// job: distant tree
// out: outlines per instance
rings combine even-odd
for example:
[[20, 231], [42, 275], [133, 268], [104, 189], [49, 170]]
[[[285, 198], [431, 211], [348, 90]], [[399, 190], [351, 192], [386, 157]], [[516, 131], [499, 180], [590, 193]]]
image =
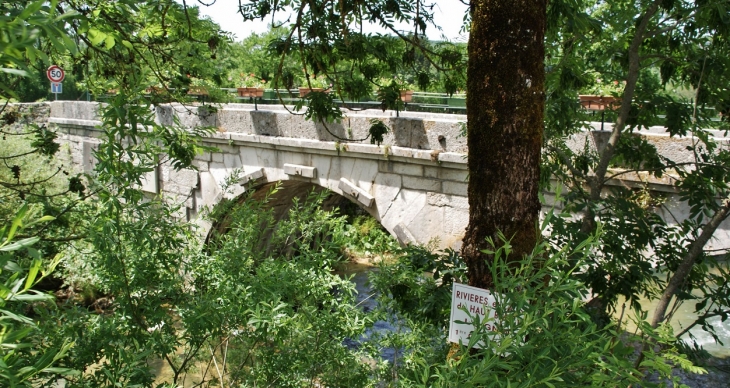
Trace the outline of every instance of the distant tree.
[[[224, 60], [229, 61], [227, 76], [227, 80], [229, 87], [240, 87], [242, 74], [248, 75], [253, 74], [257, 78], [266, 82], [269, 86], [279, 66], [278, 61], [272, 61], [273, 55], [270, 51], [269, 43], [280, 39], [287, 34], [287, 28], [270, 28], [267, 32], [259, 34], [254, 33], [240, 41], [232, 43], [225, 54]], [[281, 87], [288, 88], [293, 88], [294, 75], [301, 71], [293, 58], [289, 58], [283, 65]]]

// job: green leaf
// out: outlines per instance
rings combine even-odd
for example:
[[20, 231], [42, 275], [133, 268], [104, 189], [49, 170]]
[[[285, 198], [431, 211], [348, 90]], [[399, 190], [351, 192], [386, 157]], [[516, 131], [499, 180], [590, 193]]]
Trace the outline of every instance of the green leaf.
[[52, 367], [47, 367], [49, 368], [44, 368], [42, 372], [46, 373], [50, 373], [68, 376], [80, 376], [81, 372], [70, 368]]
[[34, 63], [36, 61], [37, 57], [36, 55], [37, 51], [35, 48], [36, 47], [27, 47], [25, 50], [25, 55], [31, 63]]
[[30, 288], [33, 284], [40, 268], [42, 261], [39, 259], [34, 259], [29, 270], [24, 287], [24, 291]]
[[32, 221], [26, 225], [26, 227], [37, 224], [38, 223], [46, 222], [55, 220], [56, 218], [52, 216], [48, 215], [46, 215], [36, 220]]
[[104, 41], [105, 45], [105, 48], [108, 50], [114, 47], [116, 42], [113, 36], [110, 35], [106, 37]]
[[18, 19], [24, 20], [29, 18], [34, 14], [38, 12], [43, 6], [44, 2], [42, 1], [39, 1], [28, 4], [25, 4], [24, 7], [23, 11], [19, 16], [18, 14]]
[[68, 36], [66, 35], [62, 35], [61, 37], [63, 41], [64, 44], [69, 52], [69, 53], [73, 54], [77, 53], [77, 46], [75, 42]]
[[44, 277], [53, 272], [58, 264], [59, 264], [63, 257], [62, 254], [58, 253], [54, 257], [50, 262], [51, 263], [47, 263], [46, 267], [43, 268], [41, 272]]
[[[12, 261], [6, 261], [3, 268], [4, 269], [11, 272], [18, 272], [22, 271], [22, 269], [16, 262]], [[9, 282], [6, 283], [9, 284]]]
[[35, 292], [32, 290], [29, 291], [33, 293], [16, 294], [11, 296], [8, 300], [15, 301], [21, 301], [32, 302], [37, 301], [52, 300], [55, 296], [51, 295], [38, 292]]
[[4, 336], [3, 335], [2, 340], [3, 348], [7, 346], [5, 345], [20, 340], [29, 334], [29, 333], [35, 329], [32, 327], [27, 327], [22, 329], [16, 330], [11, 330], [10, 332], [6, 332]]
[[9, 68], [0, 68], [0, 72], [26, 77], [29, 76], [28, 72], [24, 70]]
[[14, 236], [18, 228], [21, 227], [22, 229], [22, 220], [26, 213], [28, 209], [27, 204], [23, 204], [16, 214], [12, 221], [10, 229], [6, 238], [6, 243], [10, 242]]
[[26, 324], [30, 325], [34, 325], [34, 322], [29, 318], [23, 315], [18, 315], [9, 311], [1, 309], [0, 308], [0, 313], [3, 317], [0, 317], [0, 321], [1, 321], [7, 318]]
[[92, 28], [91, 28], [88, 33], [89, 40], [91, 41], [92, 45], [97, 46], [103, 42], [107, 38], [107, 34], [104, 33], [96, 29]]
[[24, 239], [2, 247], [0, 247], [0, 251], [4, 251], [5, 252], [10, 251], [14, 251], [34, 244], [40, 240], [40, 238], [36, 236], [37, 237], [32, 237]]

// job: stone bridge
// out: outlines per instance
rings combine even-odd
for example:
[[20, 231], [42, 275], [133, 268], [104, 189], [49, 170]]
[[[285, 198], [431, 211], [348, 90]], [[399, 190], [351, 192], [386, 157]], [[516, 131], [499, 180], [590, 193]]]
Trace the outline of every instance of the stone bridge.
[[[267, 189], [272, 183], [281, 182], [278, 203], [308, 192], [314, 187], [326, 188], [354, 202], [375, 218], [402, 243], [434, 243], [439, 247], [458, 246], [468, 221], [466, 150], [465, 140], [459, 136], [461, 122], [465, 121], [465, 115], [415, 114], [376, 111], [350, 112], [340, 124], [315, 124], [280, 107], [267, 106], [266, 110], [243, 104], [226, 104], [213, 113], [199, 106], [166, 105], [156, 108], [157, 122], [171, 125], [175, 116], [184, 127], [213, 126], [218, 130], [203, 142], [220, 150], [197, 156], [194, 163], [198, 170], [175, 171], [171, 166], [163, 164], [147, 176], [143, 189], [151, 194], [163, 194], [184, 203], [187, 219], [192, 220], [206, 207], [215, 205], [224, 198], [233, 199], [247, 190]], [[58, 126], [59, 138], [70, 145], [67, 149], [74, 163], [89, 171], [93, 169], [93, 150], [99, 141], [97, 103], [60, 101], [51, 103], [49, 122]], [[371, 118], [381, 118], [392, 130], [378, 147], [366, 139]], [[224, 182], [233, 178], [238, 182], [231, 190], [223, 192]], [[351, 142], [342, 139], [360, 140]]]
[[[234, 199], [248, 190], [264, 190], [277, 183], [281, 184], [277, 204], [282, 205], [314, 188], [325, 188], [354, 202], [374, 217], [402, 243], [434, 244], [437, 248], [458, 248], [468, 221], [466, 139], [460, 136], [466, 115], [456, 115], [402, 112], [396, 118], [396, 112], [375, 110], [347, 111], [341, 123], [324, 125], [312, 123], [280, 106], [255, 107], [248, 104], [224, 104], [213, 113], [205, 107], [172, 104], [156, 107], [156, 120], [162, 125], [172, 125], [176, 118], [183, 127], [212, 126], [218, 130], [203, 141], [219, 151], [196, 156], [196, 170], [175, 171], [171, 166], [163, 164], [147, 176], [143, 188], [148, 193], [165, 195], [184, 204], [184, 217], [194, 221], [204, 208], [214, 206], [225, 198]], [[56, 126], [60, 139], [68, 144], [66, 151], [75, 164], [90, 172], [94, 168], [93, 150], [99, 142], [97, 102], [57, 101], [50, 103], [49, 123]], [[612, 181], [615, 186], [646, 187], [668, 195], [668, 219], [682, 220], [688, 216], [688, 206], [679, 200], [669, 176], [662, 180], [639, 176]], [[685, 149], [692, 139], [667, 137], [663, 128], [651, 128], [641, 132], [665, 156], [681, 162], [693, 156]], [[581, 133], [567, 140], [571, 148], [582, 149], [588, 143], [590, 147], [601, 148], [607, 139], [611, 125], [600, 131], [601, 123], [593, 123], [594, 130]], [[366, 138], [372, 118], [381, 119], [391, 130], [385, 137], [382, 145], [374, 145]], [[730, 248], [730, 222], [725, 221], [707, 249]], [[223, 191], [224, 182], [234, 178], [236, 183], [231, 190]]]

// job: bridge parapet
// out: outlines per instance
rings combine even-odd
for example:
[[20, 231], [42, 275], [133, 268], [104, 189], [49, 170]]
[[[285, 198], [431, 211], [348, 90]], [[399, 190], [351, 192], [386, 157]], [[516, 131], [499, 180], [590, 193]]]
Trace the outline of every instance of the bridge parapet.
[[[345, 111], [345, 117], [338, 123], [316, 123], [306, 120], [303, 115], [295, 114], [281, 106], [270, 106], [257, 110], [250, 104], [196, 105], [167, 104], [156, 107], [157, 122], [164, 125], [172, 125], [176, 118], [183, 127], [207, 126], [214, 127], [221, 133], [235, 133], [347, 143], [370, 143], [368, 132], [371, 119], [380, 119], [392, 130], [384, 136], [383, 144], [390, 146], [444, 152], [467, 153], [466, 140], [461, 134], [462, 128], [461, 123], [465, 123], [467, 117], [463, 115], [405, 112], [401, 112], [399, 117], [395, 117], [394, 112], [377, 110]], [[57, 101], [51, 104], [51, 116], [56, 123], [67, 125], [91, 125], [99, 123], [98, 112], [99, 102]]]
[[[466, 138], [461, 134], [467, 119], [465, 115], [412, 112], [400, 112], [400, 117], [395, 117], [395, 112], [375, 110], [345, 111], [343, 122], [324, 125], [305, 120], [303, 116], [290, 113], [285, 107], [272, 105], [256, 111], [252, 104], [237, 104], [207, 105], [216, 107], [216, 111], [211, 113], [209, 108], [198, 105], [188, 106], [169, 104], [156, 107], [157, 121], [162, 124], [171, 125], [175, 116], [184, 127], [205, 126], [215, 127], [218, 132], [212, 136], [226, 138], [228, 134], [246, 134], [285, 138], [306, 139], [344, 144], [355, 149], [354, 143], [369, 144], [368, 131], [371, 119], [380, 119], [392, 130], [384, 136], [385, 150], [402, 148], [464, 154], [468, 153]], [[692, 162], [694, 155], [688, 148], [696, 139], [689, 137], [670, 137], [664, 127], [656, 126], [634, 131], [631, 136], [640, 136], [656, 147], [659, 155], [679, 163]], [[98, 102], [56, 101], [51, 104], [51, 116], [56, 123], [67, 125], [93, 126], [99, 123], [97, 115]], [[586, 143], [592, 151], [603, 149], [608, 140], [613, 124], [590, 123], [590, 130], [577, 133], [566, 139], [566, 145], [574, 151], [579, 152], [585, 149]], [[724, 148], [730, 146], [730, 139], [723, 131], [709, 131]]]

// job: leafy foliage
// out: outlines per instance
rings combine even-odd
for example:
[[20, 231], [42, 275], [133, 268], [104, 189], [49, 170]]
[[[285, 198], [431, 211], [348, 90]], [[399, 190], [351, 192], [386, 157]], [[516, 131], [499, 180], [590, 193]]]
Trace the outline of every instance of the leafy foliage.
[[[67, 377], [69, 386], [153, 385], [155, 377], [148, 364], [151, 359], [163, 360], [173, 371], [168, 383], [177, 384], [202, 361], [225, 364], [216, 383], [349, 386], [366, 385], [372, 373], [402, 385], [607, 385], [636, 383], [640, 376], [611, 327], [597, 327], [583, 308], [583, 280], [611, 307], [621, 294], [634, 302], [642, 295], [656, 295], [676, 270], [711, 217], [723, 208], [716, 198], [727, 196], [728, 155], [702, 127], [726, 128], [727, 120], [713, 121], [711, 108], [727, 113], [727, 1], [655, 2], [637, 10], [635, 2], [550, 1], [548, 51], [547, 168], [570, 185], [565, 208], [584, 218], [553, 217], [551, 245], [542, 244], [529, 256], [508, 267], [500, 260], [510, 255], [508, 243], [489, 252], [497, 258], [491, 268], [505, 305], [518, 306], [500, 313], [505, 331], [498, 345], [490, 332], [473, 335], [496, 345], [474, 355], [464, 349], [447, 362], [444, 330], [449, 282], [463, 278], [463, 265], [454, 251], [439, 255], [411, 248], [395, 266], [381, 269], [382, 278], [373, 280], [383, 296], [381, 318], [404, 324], [400, 332], [373, 334], [403, 356], [371, 372], [342, 340], [361, 337], [370, 321], [354, 307], [352, 286], [329, 272], [342, 255], [343, 221], [321, 211], [316, 200], [297, 202], [287, 221], [276, 223], [265, 209], [249, 202], [220, 210], [230, 214], [229, 230], [203, 250], [180, 205], [184, 198], [150, 198], [139, 189], [143, 175], [164, 164], [173, 170], [190, 168], [196, 154], [206, 150], [197, 140], [210, 129], [187, 130], [155, 123], [149, 110], [161, 101], [190, 100], [185, 89], [226, 85], [225, 75], [240, 70], [233, 61], [209, 61], [230, 51], [228, 39], [212, 22], [199, 19], [196, 9], [170, 1], [90, 3], [82, 0], [62, 2], [23, 1], [1, 4], [0, 95], [14, 98], [19, 77], [41, 70], [52, 61], [74, 69], [80, 86], [100, 96], [115, 90], [102, 114], [103, 138], [94, 175], [70, 177], [59, 191], [43, 180], [24, 181], [31, 171], [24, 155], [10, 154], [2, 182], [14, 202], [3, 202], [4, 219], [14, 220], [17, 201], [28, 200], [28, 208], [56, 219], [45, 224], [25, 224], [28, 237], [12, 243], [11, 228], [5, 229], [3, 283], [10, 295], [41, 298], [32, 306], [37, 322], [20, 317], [29, 304], [3, 298], [4, 377], [13, 384], [40, 385], [72, 368], [85, 374]], [[294, 9], [292, 24], [253, 44], [279, 60], [248, 63], [279, 88], [321, 76], [332, 82], [332, 95], [313, 93], [298, 105], [310, 118], [325, 123], [343, 117], [334, 99], [359, 99], [378, 87], [385, 106], [397, 106], [399, 85], [390, 81], [395, 74], [425, 90], [439, 84], [450, 93], [464, 86], [464, 45], [426, 42], [422, 35], [432, 16], [424, 4], [399, 1], [343, 3], [243, 2], [241, 12], [246, 21]], [[622, 89], [630, 103], [605, 116], [620, 128], [610, 152], [575, 152], [561, 144], [566, 137], [583, 129], [588, 118], [575, 98], [578, 91], [625, 85]], [[652, 212], [662, 201], [643, 190], [617, 190], [602, 198], [605, 183], [626, 173], [608, 166], [661, 176], [675, 174], [680, 195], [691, 205], [690, 217], [672, 226]], [[706, 256], [700, 255], [676, 296], [683, 301], [695, 298], [701, 326], [710, 328], [709, 318], [727, 316], [727, 273], [708, 273]], [[664, 122], [672, 135], [694, 134], [692, 167], [660, 157], [641, 136], [625, 136], [635, 129]], [[56, 266], [55, 252], [64, 252], [67, 280], [82, 283], [94, 301], [85, 305], [72, 298], [57, 308], [36, 287], [42, 269]], [[666, 359], [691, 368], [681, 357], [674, 355], [667, 326], [650, 327], [639, 314], [640, 328], [655, 342], [670, 346], [664, 354], [648, 351], [639, 366], [669, 371]], [[28, 152], [48, 157], [59, 151], [51, 131], [35, 127]], [[358, 26], [369, 19], [386, 27], [399, 37], [361, 34]], [[367, 233], [366, 245], [386, 245], [384, 235]], [[371, 136], [378, 144], [387, 129], [375, 123]], [[413, 34], [395, 29], [396, 20], [413, 23]], [[645, 261], [648, 250], [655, 253], [658, 273]], [[2, 118], [8, 124], [21, 118], [2, 108]], [[165, 92], [144, 96], [145, 88], [155, 85]]]
[[[556, 249], [581, 241], [600, 224], [605, 225], [600, 243], [578, 275], [594, 292], [593, 296], [606, 311], [612, 311], [621, 296], [637, 308], [639, 298], [675, 297], [679, 301], [697, 298], [692, 294], [704, 288], [702, 282], [713, 281], [718, 290], [724, 281], [718, 278], [709, 279], [703, 249], [692, 249], [702, 231], [714, 232], [708, 221], [721, 210], [721, 199], [727, 197], [724, 155], [706, 128], [727, 129], [723, 122], [714, 118], [730, 96], [716, 85], [726, 83], [730, 76], [725, 50], [728, 43], [727, 23], [713, 17], [718, 9], [728, 9], [727, 0], [698, 2], [657, 1], [637, 7], [633, 2], [552, 2], [549, 6], [549, 27], [547, 44], [548, 92], [544, 180], [553, 173], [570, 188], [564, 203], [566, 212], [578, 217], [554, 217], [551, 239]], [[577, 93], [609, 94], [622, 98], [620, 106], [600, 112], [602, 120], [612, 123], [603, 143], [581, 150], [564, 146], [568, 136], [585, 130], [598, 137], [604, 135], [590, 127], [589, 121], [596, 121], [575, 102]], [[695, 136], [689, 149], [695, 152], [693, 160], [674, 160], [666, 153], [661, 155], [640, 130], [657, 125], [664, 125], [668, 135], [675, 138]], [[683, 200], [691, 207], [689, 217], [680, 216], [665, 206], [665, 197], [649, 192], [651, 182], [659, 179], [672, 182]], [[695, 263], [678, 292], [663, 296], [665, 288], [684, 259]], [[616, 186], [616, 182], [634, 188], [630, 190]], [[716, 302], [725, 301], [720, 291]]]
[[371, 140], [371, 144], [377, 144], [378, 146], [384, 141], [383, 136], [388, 133], [389, 129], [381, 120], [375, 119], [370, 119], [371, 126], [369, 129], [369, 133]]
[[[627, 385], [640, 382], [644, 373], [632, 365], [632, 359], [636, 356], [634, 348], [623, 341], [642, 341], [638, 336], [624, 339], [618, 327], [611, 325], [603, 327], [596, 324], [584, 306], [585, 286], [575, 279], [574, 272], [581, 267], [599, 242], [598, 236], [592, 236], [573, 249], [566, 245], [560, 250], [549, 253], [550, 247], [544, 242], [538, 245], [532, 254], [516, 262], [507, 260], [512, 250], [506, 238], [492, 252], [495, 258], [491, 270], [495, 280], [496, 320], [485, 322], [470, 314], [476, 328], [468, 343], [455, 345], [447, 359], [443, 347], [450, 297], [451, 281], [463, 277], [464, 266], [453, 252], [438, 256], [426, 254], [404, 255], [395, 265], [383, 267], [374, 277], [373, 284], [380, 291], [385, 314], [395, 314], [400, 323], [410, 325], [416, 322], [429, 322], [430, 330], [415, 325], [413, 332], [404, 335], [438, 335], [439, 340], [434, 343], [426, 337], [420, 337], [421, 345], [408, 347], [403, 357], [407, 360], [397, 370], [399, 386], [511, 386], [515, 384], [555, 386], [606, 386]], [[701, 371], [692, 365], [671, 346], [660, 353], [651, 353], [641, 367], [659, 371], [663, 377], [670, 378], [671, 365], [675, 363], [693, 371]], [[667, 325], [656, 331], [646, 325], [642, 329], [658, 342], [670, 345], [675, 341]], [[438, 309], [422, 308], [441, 298]], [[441, 267], [431, 278], [423, 269]], [[481, 340], [485, 343], [481, 349], [469, 349]], [[497, 331], [487, 330], [485, 324], [494, 325]], [[444, 267], [452, 277], [441, 275]], [[563, 270], [568, 265], [573, 271]]]
[[[25, 203], [16, 213], [11, 223], [0, 229], [0, 263], [3, 269], [0, 273], [0, 361], [0, 381], [11, 387], [31, 387], [38, 377], [53, 374], [72, 375], [74, 370], [53, 366], [64, 357], [73, 345], [73, 340], [66, 339], [56, 347], [44, 348], [43, 352], [37, 351], [42, 338], [37, 321], [27, 315], [26, 310], [28, 306], [52, 301], [53, 297], [33, 289], [42, 279], [50, 274], [60, 262], [60, 255], [45, 264], [40, 252], [32, 247], [41, 239], [38, 237], [16, 238], [17, 233], [28, 227], [53, 220], [53, 217], [47, 216], [34, 219], [35, 215]], [[31, 261], [29, 265], [22, 265], [23, 255], [16, 254], [24, 250]]]
[[[294, 203], [286, 220], [277, 223], [266, 208], [266, 202], [247, 201], [229, 210], [231, 222], [226, 233], [217, 238], [210, 256], [202, 256], [193, 260], [196, 288], [195, 299], [206, 302], [185, 314], [195, 333], [210, 333], [203, 336], [225, 341], [225, 346], [229, 346], [230, 383], [256, 384], [276, 382], [281, 386], [299, 386], [305, 381], [319, 381], [335, 386], [362, 386], [367, 379], [367, 371], [356, 355], [343, 344], [343, 339], [359, 337], [368, 321], [354, 306], [354, 291], [352, 283], [333, 274], [332, 267], [342, 259], [341, 253], [343, 220], [320, 209], [324, 196], [312, 194], [306, 201]], [[271, 233], [268, 248], [260, 246], [267, 232]]]
[[347, 223], [344, 227], [344, 232], [345, 245], [352, 254], [362, 257], [383, 256], [392, 254], [399, 251], [400, 247], [396, 239], [387, 232], [375, 219], [368, 215], [354, 214], [356, 215], [350, 215]]

